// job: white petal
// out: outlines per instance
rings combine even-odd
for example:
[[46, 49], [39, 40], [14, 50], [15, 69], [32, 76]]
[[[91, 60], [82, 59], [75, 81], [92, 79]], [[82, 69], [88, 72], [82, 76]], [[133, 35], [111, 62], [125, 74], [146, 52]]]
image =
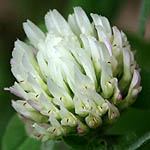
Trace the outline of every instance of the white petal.
[[66, 91], [62, 88], [58, 86], [57, 86], [49, 77], [47, 81], [48, 85], [48, 88], [50, 92], [54, 97], [59, 98], [63, 95], [65, 95], [69, 98], [70, 97]]
[[79, 57], [78, 55], [81, 64], [83, 67], [86, 74], [91, 80], [95, 85], [96, 86], [97, 86], [97, 82], [95, 72], [94, 67], [91, 60], [85, 52], [84, 49], [83, 49], [79, 48], [81, 49], [76, 49], [76, 52], [77, 50]]
[[42, 87], [37, 81], [35, 77], [32, 77], [34, 76], [30, 73], [28, 73], [28, 77], [27, 80], [28, 82], [36, 93], [39, 94], [41, 94], [43, 91], [45, 93], [42, 88]]
[[58, 86], [49, 78], [48, 78], [47, 82], [49, 91], [53, 96], [55, 99], [54, 100], [54, 104], [55, 102], [58, 106], [60, 102], [64, 104], [64, 106], [65, 106], [70, 109], [73, 107], [73, 104], [71, 96], [62, 88]]
[[75, 17], [75, 16], [73, 13], [71, 16], [71, 13], [68, 17], [68, 22], [72, 30], [75, 34], [79, 36], [81, 34], [80, 29], [77, 24]]
[[81, 116], [85, 117], [85, 116], [89, 113], [85, 112], [85, 107], [81, 101], [77, 96], [74, 96], [73, 100], [75, 108], [75, 113]]
[[25, 101], [19, 100], [15, 101], [12, 101], [12, 105], [16, 111], [26, 118], [39, 122], [40, 122], [44, 119], [43, 116], [42, 116], [35, 110]]
[[24, 99], [28, 100], [29, 98], [28, 94], [24, 91], [22, 87], [16, 82], [15, 83], [13, 87], [14, 91], [17, 93], [19, 93], [23, 98], [24, 96]]
[[121, 88], [121, 92], [123, 92], [127, 86], [128, 86], [132, 76], [130, 64], [131, 64], [130, 54], [128, 49], [126, 48], [124, 48], [123, 51], [123, 73], [122, 77], [119, 82], [119, 88]]
[[43, 56], [42, 51], [38, 51], [37, 55], [37, 59], [40, 70], [45, 78], [46, 81], [48, 74], [49, 76], [49, 71], [48, 66], [45, 61]]
[[64, 82], [62, 71], [62, 66], [59, 65], [63, 63], [59, 60], [61, 59], [56, 59], [55, 61], [52, 57], [52, 59], [48, 61], [48, 64], [49, 76], [54, 82], [62, 88], [66, 90], [67, 92], [68, 90], [68, 89], [65, 83]]
[[75, 7], [74, 10], [75, 17], [78, 25], [80, 29], [83, 34], [88, 34], [86, 35], [91, 34], [93, 33], [93, 32], [91, 24], [86, 14], [82, 8], [80, 7]]
[[51, 125], [55, 127], [61, 127], [61, 123], [60, 125], [59, 121], [57, 121], [55, 117], [50, 117], [49, 122], [50, 120]]
[[111, 27], [109, 22], [107, 18], [102, 16], [101, 17], [102, 23], [110, 39], [112, 35]]
[[103, 42], [95, 42], [97, 47], [99, 50], [98, 50], [101, 60], [106, 62], [110, 60], [110, 54], [106, 46]]
[[100, 16], [96, 14], [90, 13], [92, 14], [90, 14], [94, 22], [94, 25], [97, 26], [98, 25], [103, 26], [103, 24]]
[[110, 64], [105, 62], [101, 62], [102, 67], [101, 80], [101, 86], [103, 93], [103, 97], [106, 98], [110, 98], [112, 96], [114, 87], [114, 83], [113, 78], [112, 69]]
[[136, 70], [134, 70], [133, 78], [132, 79], [129, 90], [130, 91], [134, 88], [139, 87], [140, 86], [141, 78], [139, 72]]
[[13, 65], [12, 66], [11, 70], [14, 76], [17, 80], [19, 82], [24, 80], [25, 81], [27, 77], [27, 73], [26, 73], [24, 68], [21, 62], [20, 63]]
[[52, 102], [52, 98], [48, 97], [46, 97], [43, 93], [39, 96], [41, 97], [39, 98], [41, 103], [47, 110], [56, 109], [58, 112], [58, 110], [54, 105]]
[[19, 40], [18, 39], [15, 43], [15, 48], [20, 50], [21, 52], [25, 53], [30, 57], [28, 58], [33, 58], [36, 53], [36, 49], [29, 45], [28, 45], [25, 43]]
[[107, 37], [107, 33], [106, 32], [102, 26], [96, 26], [96, 29], [98, 33], [98, 37], [100, 41], [104, 42], [109, 51], [109, 52], [112, 57], [112, 49], [109, 38]]
[[41, 112], [42, 108], [42, 107], [39, 102], [33, 100], [29, 100], [27, 101], [30, 106], [39, 112]]
[[82, 73], [79, 69], [75, 68], [75, 87], [78, 89], [84, 88], [91, 89], [95, 89], [95, 86], [92, 82], [90, 78]]
[[89, 35], [88, 39], [91, 51], [92, 56], [92, 60], [97, 74], [99, 77], [100, 73], [99, 75], [101, 69], [99, 61], [100, 61], [100, 55], [99, 50], [96, 43], [96, 39], [90, 36]]
[[94, 90], [84, 89], [85, 90], [82, 89], [84, 93], [94, 101], [98, 106], [102, 106], [103, 102], [104, 104], [105, 102], [102, 96], [95, 91]]
[[115, 26], [112, 28], [113, 30], [114, 39], [113, 43], [114, 43], [121, 48], [122, 48], [122, 37], [120, 32], [116, 26]]
[[80, 34], [80, 37], [82, 41], [83, 45], [83, 46], [89, 57], [91, 57], [91, 51], [89, 43], [88, 38], [86, 35], [82, 34]]
[[38, 44], [40, 41], [45, 39], [45, 35], [44, 34], [36, 25], [31, 22], [32, 21], [27, 20], [27, 22], [23, 23], [23, 27], [26, 34], [28, 38], [35, 47], [38, 47]]
[[103, 17], [96, 14], [91, 14], [91, 16], [94, 22], [95, 26], [102, 26], [103, 27], [103, 31], [104, 29], [107, 34], [109, 41], [111, 39], [112, 33], [109, 21], [108, 20], [106, 17]]
[[62, 35], [66, 35], [66, 36], [70, 34], [72, 34], [72, 32], [68, 24], [61, 14], [56, 10], [54, 9], [52, 12], [51, 10], [46, 14], [45, 19], [46, 26], [49, 32], [53, 32], [56, 31], [60, 34]]
[[[46, 127], [43, 127], [36, 123], [35, 124], [34, 122], [33, 127], [38, 133], [42, 135], [45, 134], [49, 134], [47, 130], [46, 131]], [[48, 128], [48, 127], [47, 126], [47, 128]]]
[[38, 65], [35, 57], [37, 53], [36, 49], [31, 46], [30, 46], [23, 42], [19, 40], [18, 39], [15, 43], [15, 49], [17, 49], [22, 52], [22, 55], [20, 56], [21, 58], [24, 57], [25, 54], [28, 58], [31, 64], [32, 64], [36, 69]]
[[77, 118], [69, 111], [62, 105], [60, 105], [60, 116], [62, 120], [61, 119], [61, 124], [65, 126], [69, 126], [73, 127], [77, 125]]

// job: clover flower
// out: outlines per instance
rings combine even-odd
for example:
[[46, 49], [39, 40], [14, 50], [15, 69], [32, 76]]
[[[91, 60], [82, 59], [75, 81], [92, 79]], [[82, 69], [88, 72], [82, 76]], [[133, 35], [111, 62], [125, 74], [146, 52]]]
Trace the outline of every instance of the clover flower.
[[11, 66], [11, 70], [17, 81], [12, 87], [6, 89], [18, 96], [20, 100], [12, 100], [12, 105], [25, 122], [27, 128], [27, 132], [32, 136], [42, 140], [57, 139], [72, 134], [84, 135], [95, 130], [100, 128], [117, 120], [122, 110], [126, 108], [134, 102], [138, 94], [141, 90], [140, 81], [140, 76], [135, 59], [126, 35], [115, 26], [111, 28], [110, 24], [107, 18], [95, 14], [91, 14], [92, 20], [92, 24], [83, 10], [79, 7], [74, 7], [74, 14], [70, 14], [67, 22], [55, 9], [49, 11], [45, 17], [45, 23], [48, 31], [44, 34], [38, 27], [28, 20], [23, 25], [24, 30], [30, 42], [29, 45], [19, 40], [16, 41], [14, 49], [12, 53]]

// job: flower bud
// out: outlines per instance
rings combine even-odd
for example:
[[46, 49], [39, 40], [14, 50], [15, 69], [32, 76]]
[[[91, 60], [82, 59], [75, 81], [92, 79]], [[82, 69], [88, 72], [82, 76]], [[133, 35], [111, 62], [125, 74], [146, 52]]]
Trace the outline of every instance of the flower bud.
[[78, 123], [77, 132], [80, 134], [85, 134], [89, 132], [89, 130], [88, 126], [87, 126], [79, 120], [78, 119]]
[[101, 125], [102, 124], [102, 120], [101, 117], [96, 116], [92, 114], [89, 114], [85, 119], [85, 120], [87, 124], [90, 128], [95, 128]]
[[24, 30], [29, 40], [29, 45], [19, 40], [15, 41], [15, 46], [12, 53], [11, 66], [11, 70], [14, 76], [17, 80], [11, 88], [4, 88], [19, 97], [18, 101], [13, 100], [12, 105], [24, 121], [29, 135], [41, 140], [45, 141], [50, 139], [55, 140], [73, 134], [85, 135], [100, 129], [112, 123], [118, 119], [121, 111], [131, 105], [135, 101], [138, 94], [141, 91], [139, 70], [130, 47], [129, 43], [125, 34], [116, 27], [111, 27], [107, 18], [96, 14], [91, 14], [91, 15], [93, 21], [91, 23], [83, 9], [79, 7], [74, 7], [74, 13], [69, 15], [67, 22], [57, 10], [50, 10], [45, 17], [45, 21], [47, 32], [45, 33], [38, 28], [35, 24], [28, 20], [23, 25]]

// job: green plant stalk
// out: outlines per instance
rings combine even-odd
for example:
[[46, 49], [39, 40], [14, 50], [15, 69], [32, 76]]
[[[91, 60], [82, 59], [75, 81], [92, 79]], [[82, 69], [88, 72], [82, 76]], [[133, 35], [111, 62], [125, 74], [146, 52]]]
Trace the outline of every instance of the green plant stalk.
[[143, 38], [141, 37], [143, 37], [145, 33], [145, 29], [146, 21], [148, 14], [150, 10], [150, 1], [148, 0], [143, 0], [141, 8], [141, 12], [140, 16], [139, 25], [138, 33], [139, 37]]

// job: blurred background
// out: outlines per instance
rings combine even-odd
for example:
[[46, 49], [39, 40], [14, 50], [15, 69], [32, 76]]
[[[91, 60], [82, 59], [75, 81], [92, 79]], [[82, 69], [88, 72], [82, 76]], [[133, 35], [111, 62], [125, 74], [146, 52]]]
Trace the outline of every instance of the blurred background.
[[[25, 35], [23, 31], [22, 24], [27, 19], [31, 20], [37, 24], [42, 24], [44, 21], [44, 16], [48, 10], [56, 8], [66, 19], [68, 14], [68, 13], [72, 12], [72, 7], [77, 6], [81, 6], [85, 10], [88, 15], [91, 13], [97, 13], [105, 16], [110, 19], [111, 25], [115, 25], [124, 31], [125, 31], [134, 50], [136, 49], [136, 56], [141, 69], [143, 90], [134, 106], [125, 113], [123, 117], [117, 122], [115, 127], [113, 128], [112, 132], [126, 132], [126, 130], [137, 130], [138, 132], [142, 132], [150, 129], [150, 95], [149, 91], [150, 87], [150, 48], [150, 16], [149, 14], [143, 18], [141, 17], [143, 9], [145, 9], [143, 0], [0, 0], [0, 141], [3, 136], [7, 126], [8, 122], [13, 114], [15, 113], [11, 106], [11, 99], [16, 98], [2, 89], [5, 87], [9, 87], [13, 85], [14, 79], [11, 73], [10, 68], [10, 59], [14, 44], [14, 41], [18, 38], [25, 41]], [[122, 126], [125, 122], [127, 126]], [[149, 119], [144, 119], [147, 117]], [[145, 31], [145, 34], [142, 33]], [[144, 22], [143, 20], [147, 20]]]

